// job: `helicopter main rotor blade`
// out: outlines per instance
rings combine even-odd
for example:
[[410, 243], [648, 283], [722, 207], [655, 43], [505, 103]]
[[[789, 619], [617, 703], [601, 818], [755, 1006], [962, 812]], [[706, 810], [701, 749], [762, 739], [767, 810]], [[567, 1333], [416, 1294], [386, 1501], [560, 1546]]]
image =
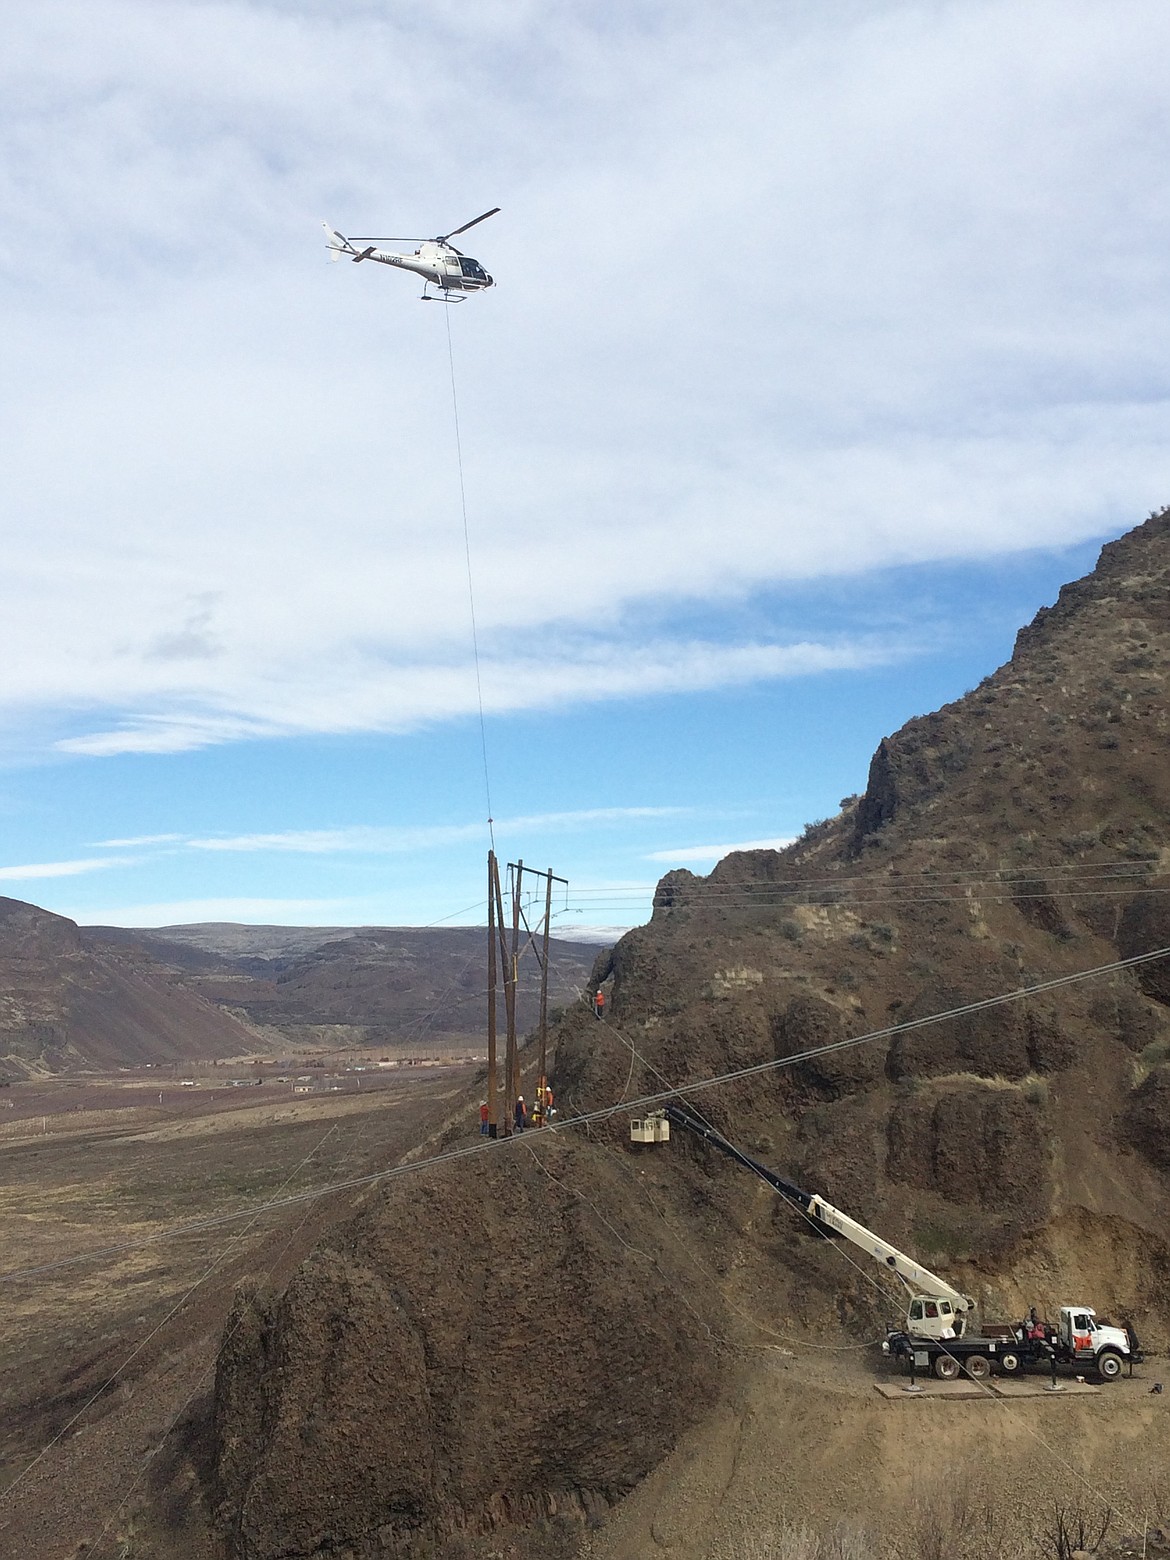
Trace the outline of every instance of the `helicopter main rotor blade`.
[[370, 257], [374, 252], [374, 246], [371, 245], [362, 251], [352, 256], [353, 263], [358, 263]]
[[362, 235], [351, 235], [351, 241], [355, 243], [420, 243], [429, 241], [421, 238], [376, 236]]
[[446, 235], [441, 236], [434, 241], [438, 242], [445, 242], [451, 238], [467, 231], [476, 225], [499, 212], [501, 208], [495, 207], [452, 231]]

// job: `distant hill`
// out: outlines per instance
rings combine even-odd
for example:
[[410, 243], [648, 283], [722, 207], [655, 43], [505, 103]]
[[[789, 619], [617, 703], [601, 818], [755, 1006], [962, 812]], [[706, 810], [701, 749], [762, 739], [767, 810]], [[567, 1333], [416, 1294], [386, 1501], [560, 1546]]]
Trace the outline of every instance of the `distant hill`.
[[256, 1048], [255, 1035], [244, 1024], [185, 984], [177, 973], [160, 965], [131, 941], [121, 946], [93, 944], [73, 921], [17, 900], [0, 897], [0, 1075], [17, 1077], [39, 1069], [53, 1071], [234, 1055]]
[[[113, 954], [132, 949], [169, 972], [185, 989], [221, 1009], [305, 1043], [318, 1038], [334, 1047], [350, 1044], [393, 1048], [479, 1046], [486, 1037], [486, 930], [482, 928], [346, 928], [256, 927], [216, 923], [142, 930], [97, 927], [80, 930], [83, 946]], [[549, 1005], [553, 1009], [578, 999], [601, 945], [552, 940], [550, 948]], [[540, 973], [533, 951], [521, 958], [517, 1021], [521, 1034], [538, 1022]]]
[[[21, 901], [0, 898], [0, 1076], [237, 1056], [273, 1046], [273, 1030], [293, 1041], [336, 1048], [358, 1045], [427, 1049], [477, 1046], [486, 1035], [485, 929], [333, 928], [250, 927], [219, 924], [146, 930], [84, 926]], [[588, 977], [600, 945], [553, 941], [550, 954], [549, 1009], [575, 1000]], [[540, 977], [532, 952], [522, 961], [518, 1025], [523, 1034], [538, 1021]]]
[[186, 948], [194, 955], [193, 967], [201, 967], [200, 955], [209, 955], [235, 962], [245, 959], [258, 961], [262, 965], [289, 960], [314, 951], [327, 943], [337, 942], [377, 932], [375, 927], [254, 926], [228, 922], [205, 922], [146, 929], [99, 927], [85, 929], [103, 937], [147, 945], [174, 958], [176, 949]]

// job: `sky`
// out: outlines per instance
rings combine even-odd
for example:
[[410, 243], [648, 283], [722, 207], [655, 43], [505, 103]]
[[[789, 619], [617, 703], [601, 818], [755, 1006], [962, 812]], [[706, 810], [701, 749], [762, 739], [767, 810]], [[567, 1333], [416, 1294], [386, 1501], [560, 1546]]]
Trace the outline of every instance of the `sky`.
[[[89, 923], [454, 924], [482, 919], [490, 816], [499, 854], [569, 879], [555, 907], [561, 935], [644, 920], [656, 878], [676, 866], [704, 873], [731, 847], [785, 842], [863, 788], [872, 749], [908, 718], [959, 696], [1009, 656], [1015, 631], [1118, 535], [1170, 501], [1170, 195], [1166, 184], [1170, 10], [1162, 0], [745, 0], [606, 3], [600, 0], [9, 0], [0, 70], [0, 316], [8, 368], [0, 384], [0, 892]], [[328, 263], [321, 221], [347, 233], [433, 237], [498, 204], [500, 212], [460, 240], [497, 284], [457, 306], [420, 302], [415, 279], [386, 267]]]

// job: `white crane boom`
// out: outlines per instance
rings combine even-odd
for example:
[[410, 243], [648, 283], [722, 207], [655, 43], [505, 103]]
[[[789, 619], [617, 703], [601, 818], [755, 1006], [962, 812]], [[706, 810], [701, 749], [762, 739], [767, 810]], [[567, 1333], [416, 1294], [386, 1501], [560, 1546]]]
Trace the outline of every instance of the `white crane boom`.
[[829, 1203], [817, 1194], [810, 1194], [806, 1209], [808, 1214], [847, 1239], [885, 1268], [893, 1271], [912, 1295], [927, 1294], [950, 1300], [956, 1312], [964, 1313], [974, 1308], [973, 1300], [959, 1292], [944, 1279], [923, 1267], [906, 1254]]

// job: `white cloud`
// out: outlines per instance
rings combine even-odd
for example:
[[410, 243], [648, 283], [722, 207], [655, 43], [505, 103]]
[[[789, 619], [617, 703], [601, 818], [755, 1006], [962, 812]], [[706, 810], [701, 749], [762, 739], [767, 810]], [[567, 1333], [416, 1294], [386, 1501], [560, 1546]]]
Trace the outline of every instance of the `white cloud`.
[[483, 833], [484, 824], [474, 824], [409, 828], [356, 827], [333, 829], [279, 831], [191, 839], [188, 843], [195, 850], [226, 853], [285, 852], [309, 854], [362, 853], [390, 853], [432, 848], [475, 838]]
[[106, 857], [98, 859], [90, 858], [24, 865], [0, 866], [0, 880], [17, 881], [72, 877], [117, 867], [135, 864], [133, 858]]
[[715, 862], [734, 852], [764, 850], [782, 850], [793, 843], [795, 837], [790, 836], [715, 845], [694, 845], [671, 850], [659, 850], [646, 854], [643, 859], [666, 864], [682, 864], [690, 862]]
[[108, 849], [115, 849], [141, 847], [151, 845], [173, 843], [181, 841], [184, 836], [174, 833], [161, 833], [93, 842], [93, 848]]
[[[454, 664], [390, 663], [367, 653], [358, 665], [342, 645], [320, 646], [310, 663], [302, 645], [279, 678], [243, 664], [233, 676], [235, 703], [248, 712], [244, 718], [210, 719], [184, 712], [133, 717], [120, 727], [68, 737], [55, 743], [59, 751], [100, 756], [188, 751], [250, 736], [409, 730], [440, 719], [473, 714], [478, 706], [477, 682], [471, 659]], [[690, 641], [622, 648], [619, 644], [582, 644], [577, 653], [530, 661], [484, 659], [479, 672], [486, 713], [497, 714], [660, 693], [679, 693], [881, 664], [909, 653], [905, 647], [869, 642], [723, 645]]]
[[[213, 852], [288, 852], [309, 854], [360, 853], [395, 853], [429, 849], [450, 844], [457, 844], [483, 837], [485, 826], [482, 821], [472, 823], [410, 827], [355, 826], [330, 829], [276, 831], [189, 839], [188, 845], [194, 849]], [[687, 810], [673, 807], [609, 807], [537, 814], [493, 820], [496, 834], [502, 838], [520, 832], [533, 833], [677, 816]]]
[[[734, 604], [779, 582], [1064, 543], [1114, 531], [1166, 499], [1169, 201], [1163, 173], [1170, 11], [1158, 0], [1054, 0], [776, 7], [759, 0], [616, 8], [591, 0], [467, 8], [112, 0], [12, 0], [0, 98], [0, 305], [13, 373], [0, 388], [7, 447], [0, 510], [8, 519], [0, 614], [7, 720], [68, 711], [64, 752], [166, 754], [269, 735], [406, 729], [475, 707], [445, 326], [453, 328], [485, 699], [492, 712], [801, 675], [907, 648], [828, 644], [801, 624], [746, 643]], [[448, 313], [417, 308], [412, 283], [381, 268], [326, 265], [316, 218], [356, 231], [438, 231], [498, 202], [505, 209], [473, 237], [499, 288]], [[697, 603], [729, 616], [702, 644], [676, 627]]]

